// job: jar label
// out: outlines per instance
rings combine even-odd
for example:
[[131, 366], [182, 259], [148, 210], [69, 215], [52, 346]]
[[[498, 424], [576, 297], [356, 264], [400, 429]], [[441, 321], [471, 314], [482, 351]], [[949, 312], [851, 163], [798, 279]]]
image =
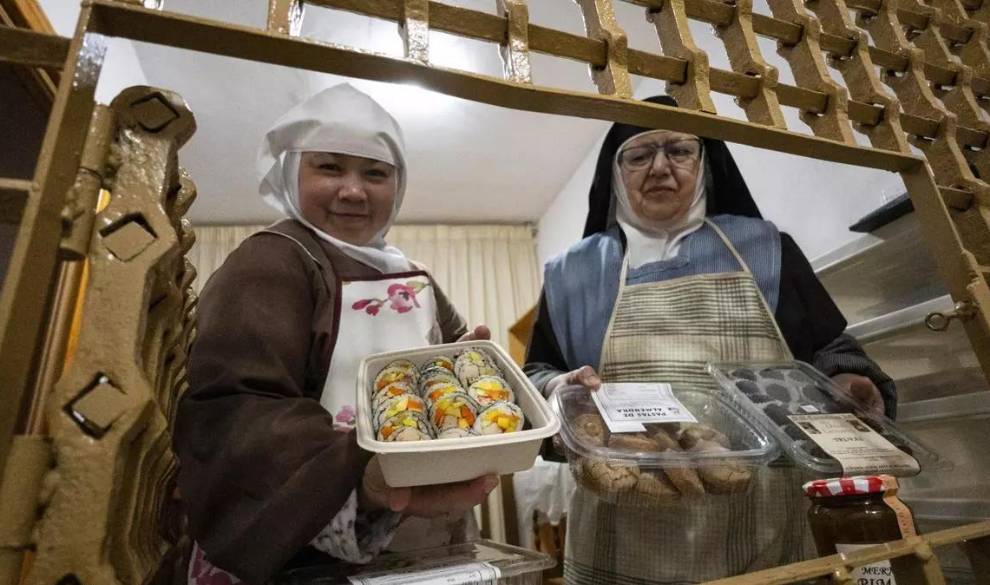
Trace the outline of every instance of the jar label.
[[899, 475], [912, 475], [918, 473], [920, 468], [916, 459], [896, 447], [850, 412], [833, 414], [793, 415], [788, 416], [808, 437], [830, 456], [839, 462], [845, 475], [877, 473], [889, 473]]
[[[896, 581], [892, 569], [890, 561], [886, 560], [858, 567], [850, 571], [850, 576], [854, 585], [896, 585]], [[856, 551], [865, 548], [876, 546], [876, 544], [836, 544], [836, 550], [843, 554]]]

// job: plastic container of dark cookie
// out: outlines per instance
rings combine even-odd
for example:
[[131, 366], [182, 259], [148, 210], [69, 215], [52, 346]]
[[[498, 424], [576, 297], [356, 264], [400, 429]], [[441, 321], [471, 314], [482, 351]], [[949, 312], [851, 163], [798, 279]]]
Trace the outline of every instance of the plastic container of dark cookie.
[[822, 415], [851, 414], [865, 427], [873, 431], [916, 462], [906, 465], [877, 458], [875, 463], [857, 463], [872, 466], [853, 470], [857, 474], [887, 474], [904, 477], [916, 475], [921, 469], [946, 465], [935, 453], [906, 434], [889, 418], [866, 411], [829, 378], [809, 364], [799, 361], [770, 363], [731, 363], [709, 364], [709, 372], [723, 390], [752, 415], [778, 442], [782, 451], [796, 464], [818, 475], [830, 477], [850, 473], [839, 460], [833, 457], [811, 437], [816, 432], [815, 425], [798, 424], [793, 417], [814, 423], [814, 417]]
[[588, 390], [578, 385], [559, 389], [554, 398], [556, 410], [561, 421], [560, 433], [571, 472], [579, 484], [611, 503], [641, 507], [669, 504], [686, 498], [720, 496], [749, 492], [756, 468], [767, 465], [780, 455], [773, 437], [739, 405], [708, 389], [674, 389], [673, 394], [695, 418], [697, 423], [645, 423], [645, 432], [610, 433]]

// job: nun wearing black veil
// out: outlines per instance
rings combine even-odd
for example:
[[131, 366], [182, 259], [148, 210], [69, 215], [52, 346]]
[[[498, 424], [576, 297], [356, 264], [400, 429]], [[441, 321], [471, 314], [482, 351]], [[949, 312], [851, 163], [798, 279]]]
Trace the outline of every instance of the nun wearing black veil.
[[[803, 360], [813, 364], [869, 408], [893, 416], [897, 405], [894, 384], [850, 337], [843, 334], [847, 324], [793, 239], [763, 219], [725, 143], [677, 132], [615, 124], [607, 134], [597, 162], [583, 239], [547, 263], [540, 307], [527, 358], [526, 372], [547, 397], [564, 385], [579, 384], [593, 391], [603, 382], [658, 382], [717, 390], [705, 367], [710, 362]], [[569, 509], [564, 578], [568, 584], [695, 583], [794, 562], [811, 552], [799, 470], [780, 462], [756, 471], [746, 493], [695, 496], [648, 509], [616, 506], [579, 486]], [[674, 100], [663, 95], [646, 101], [676, 107]], [[659, 474], [664, 489], [681, 488]]]

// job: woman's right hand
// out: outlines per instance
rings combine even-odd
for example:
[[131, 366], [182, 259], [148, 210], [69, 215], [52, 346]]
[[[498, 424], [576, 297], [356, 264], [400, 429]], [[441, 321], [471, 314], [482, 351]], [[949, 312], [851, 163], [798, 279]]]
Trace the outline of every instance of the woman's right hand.
[[488, 494], [498, 485], [498, 477], [494, 475], [483, 476], [470, 481], [447, 484], [420, 486], [409, 488], [392, 488], [385, 483], [377, 456], [372, 458], [365, 470], [359, 495], [359, 506], [364, 509], [371, 510], [387, 509], [413, 516], [426, 517], [448, 516], [456, 517], [464, 514], [483, 502]]
[[560, 388], [570, 385], [580, 385], [591, 391], [597, 391], [603, 382], [592, 366], [587, 365], [580, 368], [559, 375], [549, 380], [545, 387], [545, 395], [550, 396]]
[[[546, 384], [544, 388], [545, 396], [552, 397], [557, 390], [566, 386], [579, 385], [590, 391], [597, 391], [600, 387], [603, 381], [590, 364], [574, 370], [561, 374], [550, 379]], [[555, 451], [561, 456], [565, 455], [565, 451], [561, 436], [558, 434], [552, 437], [551, 442]], [[556, 404], [555, 400], [551, 399], [551, 404]]]

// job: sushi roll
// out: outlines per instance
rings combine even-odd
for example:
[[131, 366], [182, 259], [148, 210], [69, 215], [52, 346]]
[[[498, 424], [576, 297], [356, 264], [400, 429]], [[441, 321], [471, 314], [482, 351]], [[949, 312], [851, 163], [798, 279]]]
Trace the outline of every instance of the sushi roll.
[[482, 435], [510, 433], [522, 430], [525, 420], [522, 410], [516, 405], [509, 402], [497, 402], [485, 409], [477, 418], [474, 425], [474, 431]]
[[404, 395], [416, 395], [413, 389], [413, 385], [407, 381], [398, 381], [390, 384], [381, 389], [374, 392], [372, 396], [372, 408], [377, 409], [380, 404], [394, 397]]
[[397, 359], [386, 365], [384, 369], [396, 368], [408, 371], [412, 376], [415, 381], [419, 376], [419, 370], [413, 362], [407, 359]]
[[484, 409], [496, 402], [502, 401], [515, 402], [514, 394], [509, 385], [505, 380], [500, 377], [494, 376], [487, 376], [479, 379], [470, 385], [467, 391], [470, 396], [477, 402], [480, 408]]
[[423, 399], [431, 406], [441, 398], [450, 394], [458, 392], [463, 393], [463, 388], [455, 382], [450, 382], [442, 381], [425, 388]]
[[427, 420], [418, 414], [411, 412], [406, 412], [385, 420], [378, 430], [376, 436], [377, 440], [389, 442], [398, 441], [413, 441], [434, 439], [434, 434]]
[[433, 385], [438, 384], [452, 384], [461, 387], [460, 382], [453, 374], [446, 370], [442, 369], [431, 370], [427, 373], [421, 375], [419, 386], [419, 396], [426, 396]]
[[409, 394], [404, 394], [381, 402], [375, 410], [375, 418], [376, 424], [381, 425], [387, 420], [402, 413], [409, 412], [415, 413], [423, 416], [427, 416], [427, 408], [425, 402], [417, 396]]
[[467, 429], [459, 427], [451, 427], [441, 432], [437, 435], [437, 439], [447, 439], [471, 437], [472, 436], [478, 436], [472, 429]]
[[387, 367], [380, 371], [375, 378], [372, 393], [382, 389], [389, 384], [400, 381], [406, 381], [414, 385], [416, 381], [415, 375], [405, 368], [399, 367]]
[[469, 349], [458, 355], [455, 361], [454, 373], [464, 386], [469, 386], [480, 378], [487, 376], [501, 376], [501, 374], [489, 357], [480, 350], [476, 349]]
[[459, 391], [449, 394], [438, 399], [430, 408], [430, 420], [439, 433], [451, 428], [457, 428], [470, 429], [475, 424], [478, 410], [477, 406], [468, 394]]
[[441, 368], [453, 373], [454, 371], [454, 361], [445, 356], [435, 356], [423, 364], [420, 371], [424, 373], [433, 368]]

